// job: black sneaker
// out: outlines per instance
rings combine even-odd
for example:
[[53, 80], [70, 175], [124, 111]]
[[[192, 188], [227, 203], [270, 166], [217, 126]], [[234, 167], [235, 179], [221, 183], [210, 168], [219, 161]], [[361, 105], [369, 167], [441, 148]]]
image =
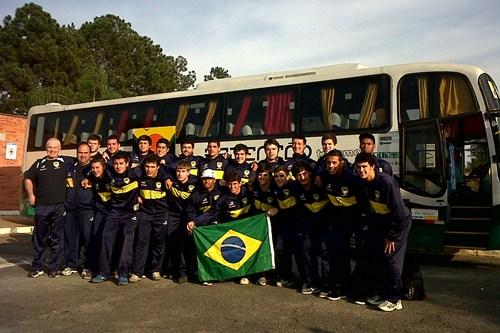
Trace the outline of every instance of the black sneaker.
[[178, 284], [182, 284], [188, 282], [188, 280], [187, 276], [181, 276], [179, 277], [175, 279], [174, 278], [174, 282]]
[[305, 295], [309, 295], [313, 294], [315, 290], [314, 289], [313, 287], [306, 283], [305, 282], [302, 286], [301, 290], [300, 292]]
[[42, 270], [32, 270], [29, 276], [29, 277], [34, 278], [36, 278], [44, 274], [44, 271]]
[[48, 277], [51, 278], [55, 278], [60, 277], [61, 273], [60, 271], [51, 271], [53, 272], [49, 272]]

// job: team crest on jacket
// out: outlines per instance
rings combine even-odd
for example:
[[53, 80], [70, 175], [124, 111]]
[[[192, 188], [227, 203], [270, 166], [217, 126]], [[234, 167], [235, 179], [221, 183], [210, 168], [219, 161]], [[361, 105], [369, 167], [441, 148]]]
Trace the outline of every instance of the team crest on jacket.
[[54, 169], [56, 169], [60, 168], [60, 164], [59, 161], [54, 161], [53, 163]]
[[243, 172], [245, 176], [248, 176], [250, 172], [250, 170], [244, 170], [244, 172]]
[[346, 196], [346, 194], [347, 196], [349, 192], [349, 188], [347, 186], [343, 186], [342, 185], [341, 190], [342, 195]]
[[266, 200], [268, 203], [272, 203], [273, 199], [273, 197], [269, 196], [266, 198]]
[[285, 196], [288, 196], [290, 193], [289, 189], [284, 189], [283, 192]]
[[375, 199], [379, 200], [380, 198], [380, 191], [376, 190], [374, 192]]
[[156, 182], [156, 184], [155, 184], [157, 189], [161, 189], [161, 182]]
[[218, 169], [221, 169], [222, 167], [222, 162], [217, 162], [216, 165]]
[[189, 191], [193, 191], [195, 187], [194, 185], [189, 185], [188, 188]]
[[242, 201], [243, 204], [247, 204], [248, 200], [247, 198], [243, 198]]
[[191, 161], [191, 167], [195, 167], [196, 165], [196, 161]]
[[95, 187], [97, 191], [98, 189], [99, 191], [100, 187], [99, 182], [98, 184], [97, 182]]
[[129, 184], [130, 182], [130, 180], [127, 176], [125, 179], [124, 177], [124, 182], [125, 184]]
[[221, 196], [218, 194], [216, 195], [214, 195], [213, 199], [215, 200], [219, 200], [217, 199]]
[[319, 194], [315, 193], [313, 195], [313, 199], [316, 201], [318, 201], [320, 197]]

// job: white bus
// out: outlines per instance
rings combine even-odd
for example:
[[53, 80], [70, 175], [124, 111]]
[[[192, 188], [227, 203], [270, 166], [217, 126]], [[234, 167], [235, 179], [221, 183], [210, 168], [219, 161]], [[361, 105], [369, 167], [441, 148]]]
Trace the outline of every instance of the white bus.
[[322, 155], [320, 137], [328, 131], [338, 136], [338, 148], [351, 163], [359, 150], [358, 134], [368, 131], [376, 135], [377, 155], [390, 162], [401, 187], [403, 197], [412, 211], [413, 225], [410, 246], [427, 249], [445, 246], [500, 249], [500, 130], [500, 102], [497, 88], [491, 77], [479, 68], [467, 65], [432, 63], [418, 63], [379, 67], [368, 67], [356, 64], [346, 64], [208, 81], [200, 84], [192, 90], [71, 105], [51, 104], [30, 108], [26, 138], [24, 170], [36, 159], [44, 155], [44, 142], [51, 137], [61, 138], [64, 155], [74, 155], [76, 144], [87, 139], [90, 134], [98, 134], [104, 139], [113, 133], [120, 138], [124, 147], [133, 145], [132, 129], [176, 125], [175, 137], [192, 136], [196, 142], [195, 153], [203, 156], [208, 138], [221, 139], [223, 150], [230, 152], [233, 145], [243, 142], [250, 147], [251, 159], [260, 160], [264, 155], [262, 144], [266, 138], [276, 137], [282, 146], [281, 155], [285, 159], [291, 155], [291, 137], [294, 132], [307, 136], [307, 152], [314, 160]]

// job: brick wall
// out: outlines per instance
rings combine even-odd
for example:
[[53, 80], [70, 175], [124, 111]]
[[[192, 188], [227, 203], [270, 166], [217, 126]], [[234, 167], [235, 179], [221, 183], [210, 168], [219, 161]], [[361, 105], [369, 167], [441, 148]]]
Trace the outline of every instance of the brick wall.
[[[24, 117], [0, 113], [0, 211], [15, 210], [20, 210], [20, 204], [22, 180], [21, 170], [23, 159], [23, 150], [25, 139], [25, 131], [27, 124], [27, 119]], [[6, 159], [6, 150], [8, 144], [15, 144], [15, 159]]]

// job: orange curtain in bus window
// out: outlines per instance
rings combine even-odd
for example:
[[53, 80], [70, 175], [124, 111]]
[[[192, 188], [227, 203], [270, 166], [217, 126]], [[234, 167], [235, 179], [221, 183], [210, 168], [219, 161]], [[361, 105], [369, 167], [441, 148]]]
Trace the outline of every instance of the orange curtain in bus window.
[[420, 76], [422, 77], [418, 77], [418, 82], [419, 104], [419, 111], [420, 119], [425, 119], [429, 118], [428, 92], [428, 78], [424, 76]]
[[323, 114], [323, 121], [325, 125], [325, 128], [330, 129], [332, 128], [333, 122], [333, 114], [332, 110], [334, 102], [334, 94], [335, 90], [332, 86], [332, 88], [325, 88], [321, 90], [321, 102]]
[[96, 118], [95, 126], [93, 132], [93, 134], [99, 134], [100, 132], [104, 117], [104, 112], [99, 112]]
[[177, 115], [176, 126], [176, 136], [178, 137], [179, 135], [182, 131], [184, 124], [184, 122], [187, 116], [189, 109], [190, 105], [188, 104], [182, 104], [179, 106], [178, 117]]
[[239, 136], [241, 135], [241, 131], [247, 117], [251, 104], [252, 100], [252, 96], [247, 96], [243, 98], [243, 100], [242, 105], [232, 133], [232, 136]]
[[369, 83], [367, 90], [361, 111], [360, 117], [359, 119], [357, 128], [369, 128], [373, 112], [375, 111], [376, 98], [377, 94], [377, 83]]
[[440, 114], [442, 117], [461, 114], [459, 113], [467, 113], [475, 111], [474, 103], [467, 83], [461, 78], [450, 75], [446, 75], [441, 78], [439, 86], [440, 106]]
[[278, 94], [267, 95], [267, 100], [268, 104], [264, 122], [264, 130], [266, 135], [271, 134], [285, 133], [289, 133], [291, 129], [290, 102], [292, 101], [292, 93], [280, 93]]
[[145, 118], [143, 122], [143, 127], [151, 127], [153, 120], [155, 112], [155, 108], [153, 107], [149, 107]]
[[213, 100], [209, 102], [207, 114], [204, 124], [200, 132], [199, 136], [202, 137], [206, 137], [208, 132], [208, 130], [211, 124], [217, 108], [217, 100]]
[[72, 143], [76, 144], [77, 138], [75, 134], [74, 133], [77, 126], [79, 117], [78, 115], [74, 115], [69, 129], [64, 139], [63, 145], [67, 145], [71, 143]]

